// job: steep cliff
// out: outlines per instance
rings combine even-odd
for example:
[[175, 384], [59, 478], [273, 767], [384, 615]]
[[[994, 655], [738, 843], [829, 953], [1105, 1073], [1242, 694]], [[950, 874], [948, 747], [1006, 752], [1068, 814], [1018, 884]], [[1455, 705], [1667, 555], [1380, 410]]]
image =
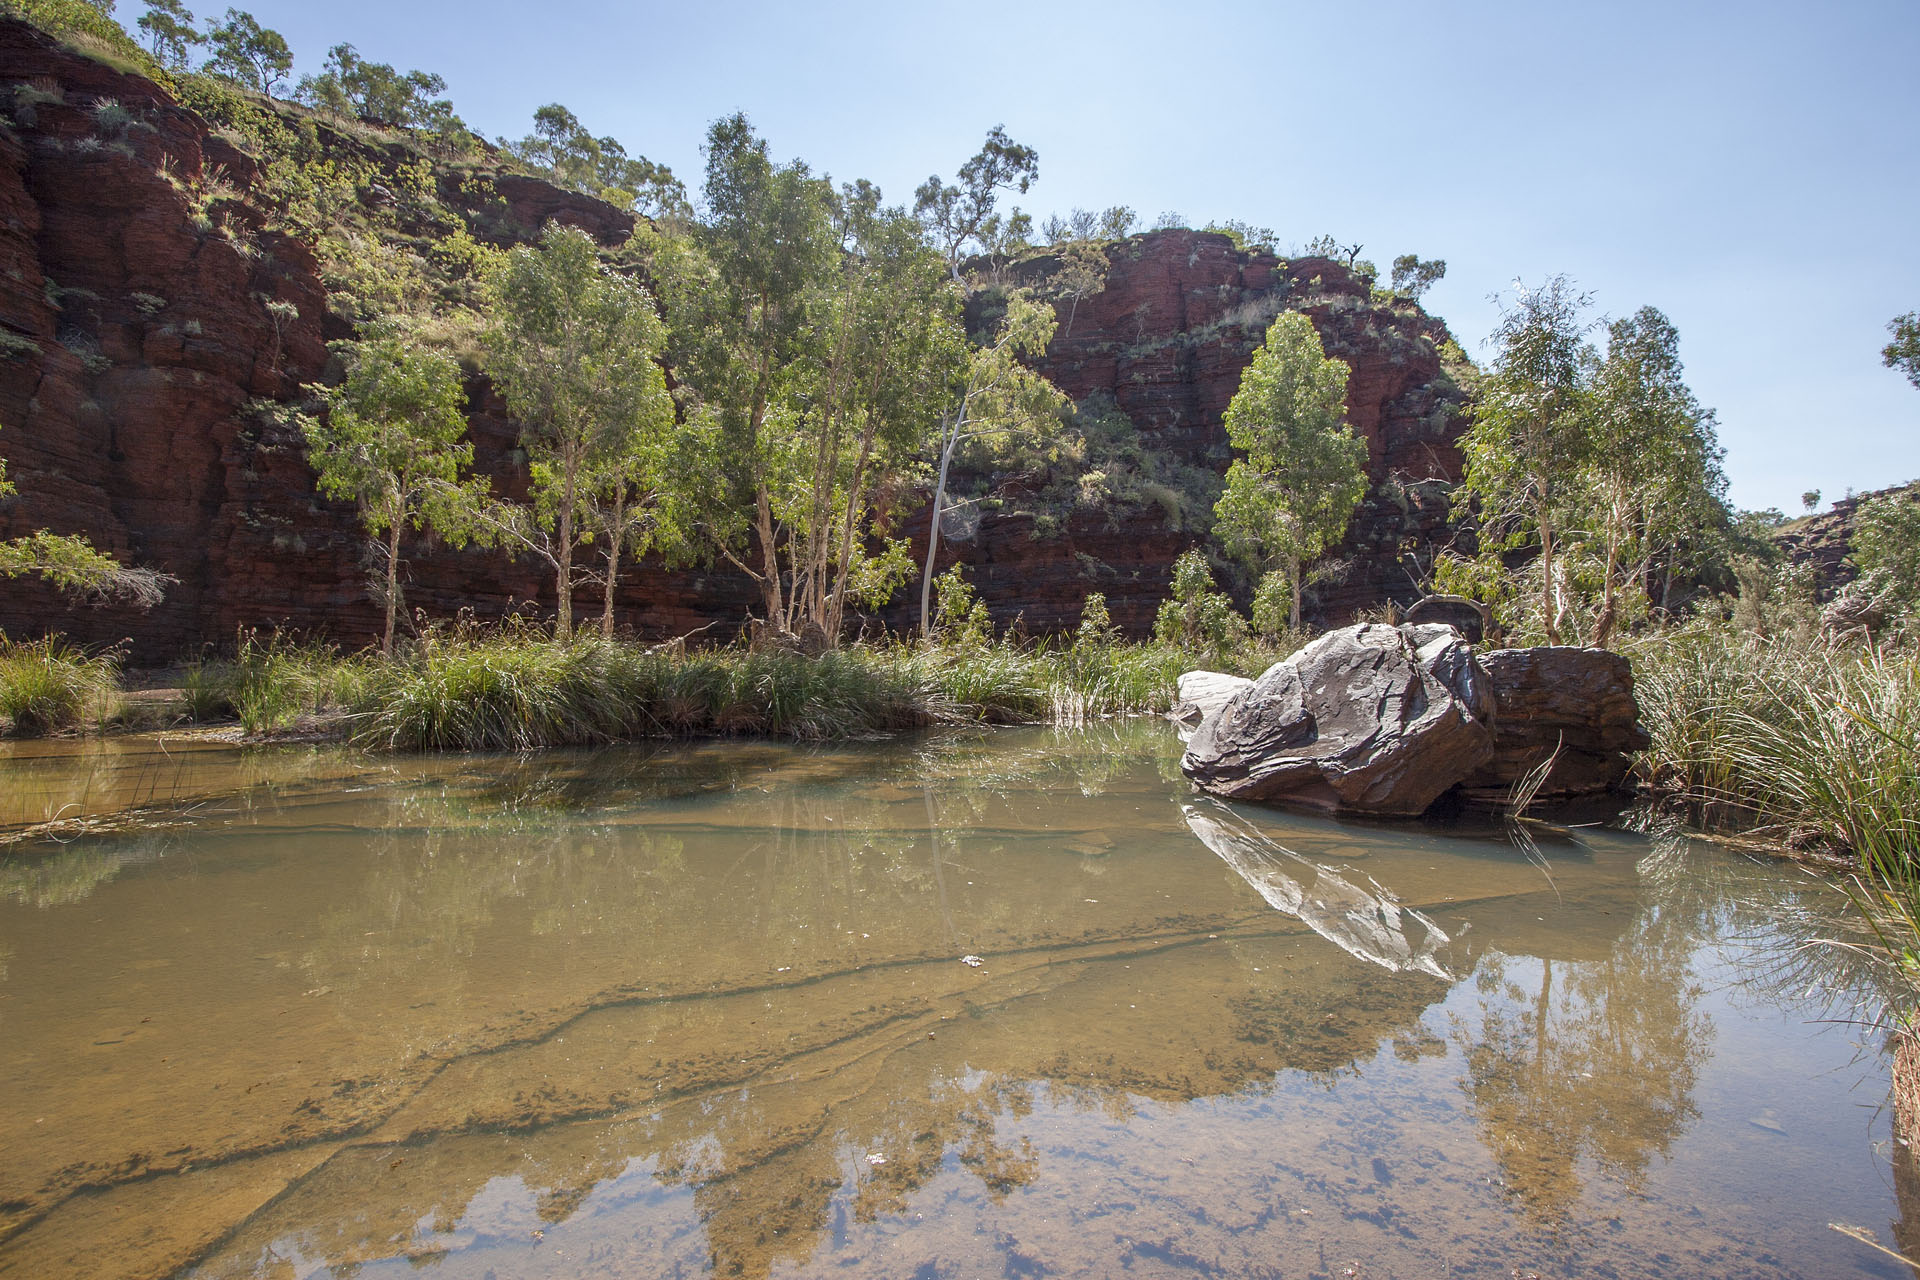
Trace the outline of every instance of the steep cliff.
[[[154, 611], [75, 607], [33, 581], [0, 582], [0, 630], [17, 635], [57, 629], [90, 644], [129, 639], [135, 660], [166, 660], [231, 641], [237, 627], [293, 627], [357, 646], [379, 632], [352, 510], [318, 496], [288, 411], [328, 364], [324, 341], [352, 333], [351, 316], [314, 251], [261, 194], [265, 161], [150, 81], [70, 52], [29, 26], [0, 18], [0, 452], [22, 492], [0, 507], [0, 538], [47, 528], [86, 535], [116, 555], [179, 579]], [[1123, 425], [1133, 447], [1196, 479], [1182, 496], [1118, 497], [1084, 483], [1064, 502], [1028, 469], [976, 475], [978, 524], [957, 529], [942, 563], [964, 557], [997, 617], [1041, 631], [1073, 626], [1087, 590], [1106, 591], [1117, 623], [1144, 632], [1168, 586], [1173, 558], [1196, 542], [1227, 454], [1221, 416], [1266, 325], [1282, 307], [1311, 315], [1331, 353], [1350, 362], [1349, 418], [1369, 444], [1374, 486], [1339, 553], [1345, 575], [1319, 588], [1318, 613], [1334, 621], [1388, 597], [1412, 597], [1419, 563], [1444, 533], [1446, 484], [1457, 475], [1460, 392], [1443, 367], [1446, 328], [1410, 303], [1377, 298], [1340, 263], [1241, 252], [1223, 235], [1168, 230], [1110, 244], [1104, 289], [1060, 304], [1061, 328], [1042, 368], [1070, 397]], [[431, 214], [498, 246], [528, 241], [550, 217], [584, 227], [612, 248], [632, 231], [630, 214], [531, 177], [489, 169], [483, 160], [432, 171]], [[500, 555], [416, 545], [408, 554], [408, 604], [439, 617], [466, 610], [484, 618], [552, 597], [544, 572]], [[710, 621], [744, 619], [754, 594], [728, 569], [671, 571], [647, 562], [622, 583], [619, 621], [646, 635], [678, 634]], [[398, 251], [423, 253], [436, 232], [409, 203], [406, 171], [420, 154], [376, 135], [350, 135], [296, 108], [275, 109], [324, 151], [377, 173], [359, 189]], [[513, 426], [483, 375], [470, 378], [475, 463], [509, 493], [525, 486]], [[1038, 278], [1054, 265], [1043, 256], [1016, 269]], [[925, 536], [925, 508], [906, 517], [917, 541]]]
[[[1313, 319], [1327, 353], [1349, 363], [1348, 420], [1368, 444], [1371, 487], [1342, 545], [1333, 553], [1334, 577], [1316, 588], [1313, 612], [1321, 621], [1342, 621], [1387, 599], [1417, 599], [1421, 572], [1447, 534], [1448, 492], [1459, 476], [1464, 394], [1445, 368], [1446, 327], [1410, 301], [1378, 297], [1344, 265], [1324, 258], [1279, 259], [1240, 250], [1223, 234], [1174, 229], [1136, 236], [1107, 248], [1108, 271], [1100, 291], [1055, 303], [1061, 324], [1041, 368], [1074, 401], [1110, 404], [1130, 422], [1144, 448], [1218, 476], [1230, 460], [1222, 417], [1267, 326], [1281, 310], [1298, 310]], [[952, 552], [969, 563], [983, 594], [1003, 622], [1019, 615], [1036, 632], [1072, 627], [1087, 590], [1105, 592], [1115, 621], [1135, 634], [1145, 631], [1170, 584], [1172, 560], [1202, 538], [1170, 501], [1076, 504], [1055, 521], [1022, 500], [1025, 476], [990, 480], [1001, 501], [987, 501], [976, 532]], [[1043, 281], [1056, 264], [1045, 256], [1014, 269], [1026, 279]]]

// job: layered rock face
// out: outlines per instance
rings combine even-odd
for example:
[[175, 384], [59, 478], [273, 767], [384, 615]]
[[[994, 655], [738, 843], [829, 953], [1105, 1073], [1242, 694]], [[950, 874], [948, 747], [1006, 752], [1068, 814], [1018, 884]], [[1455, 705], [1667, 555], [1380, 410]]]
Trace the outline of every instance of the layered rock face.
[[[89, 645], [129, 640], [133, 661], [166, 661], [232, 642], [238, 628], [290, 627], [356, 646], [378, 637], [380, 617], [368, 594], [363, 538], [351, 507], [321, 498], [287, 410], [326, 369], [325, 340], [351, 334], [330, 314], [315, 259], [305, 243], [268, 229], [248, 197], [255, 164], [151, 82], [73, 55], [27, 25], [0, 19], [0, 106], [7, 110], [0, 131], [0, 452], [21, 494], [0, 504], [0, 538], [41, 529], [83, 534], [125, 562], [157, 568], [178, 579], [156, 610], [78, 607], [32, 578], [0, 581], [0, 630], [17, 637], [55, 629]], [[530, 602], [552, 603], [552, 585], [534, 565], [484, 551], [455, 552], [418, 543], [408, 549], [408, 606], [445, 618], [465, 609], [489, 618]], [[501, 245], [527, 241], [551, 218], [618, 244], [632, 231], [632, 218], [604, 203], [533, 179], [500, 175], [489, 207], [473, 220], [477, 235]], [[646, 564], [623, 586], [621, 619], [659, 633], [683, 632], [722, 614], [743, 617], [748, 595], [728, 574], [670, 573]], [[475, 461], [505, 493], [524, 491], [525, 470], [514, 458], [517, 429], [483, 377], [469, 385]]]
[[150, 82], [68, 55], [29, 27], [0, 22], [0, 56], [10, 76], [10, 129], [0, 129], [0, 448], [24, 496], [0, 509], [0, 537], [42, 528], [83, 533], [124, 560], [159, 567], [180, 578], [161, 610], [150, 616], [77, 610], [32, 581], [0, 583], [0, 627], [17, 634], [53, 618], [84, 640], [106, 640], [137, 631], [154, 651], [190, 646], [221, 613], [221, 591], [245, 595], [297, 545], [300, 517], [311, 504], [312, 482], [295, 467], [274, 503], [262, 501], [281, 478], [259, 469], [244, 410], [253, 400], [280, 397], [320, 371], [326, 355], [319, 333], [326, 302], [307, 247], [283, 235], [248, 228], [230, 237], [197, 229], [189, 192], [209, 175], [211, 140], [200, 120], [173, 104]]
[[[1224, 473], [1230, 455], [1222, 419], [1243, 371], [1274, 317], [1284, 309], [1300, 310], [1315, 322], [1327, 354], [1349, 363], [1348, 421], [1368, 445], [1372, 489], [1357, 512], [1347, 538], [1331, 555], [1347, 565], [1341, 579], [1318, 587], [1318, 620], [1337, 622], [1388, 598], [1407, 603], [1420, 597], [1420, 567], [1446, 537], [1447, 491], [1459, 477], [1464, 396], [1441, 367], [1447, 328], [1411, 303], [1376, 302], [1367, 286], [1341, 263], [1322, 258], [1280, 259], [1237, 250], [1226, 235], [1175, 229], [1133, 237], [1110, 248], [1104, 287], [1087, 297], [1055, 303], [1060, 325], [1040, 369], [1074, 401], [1107, 396], [1139, 429], [1143, 442]], [[1151, 507], [1121, 517], [1076, 510], [1059, 537], [1036, 539], [1031, 516], [988, 514], [973, 542], [957, 547], [998, 619], [1021, 618], [1033, 630], [1071, 629], [1086, 591], [1103, 591], [1116, 624], [1143, 635], [1170, 586], [1172, 559], [1199, 540]], [[1043, 279], [1055, 263], [1045, 257], [1022, 267], [1022, 278]]]
[[[272, 229], [249, 198], [254, 162], [152, 83], [69, 53], [27, 25], [0, 18], [0, 449], [21, 495], [0, 505], [0, 538], [42, 529], [86, 535], [119, 558], [173, 574], [178, 582], [153, 612], [77, 607], [33, 580], [0, 582], [0, 629], [15, 636], [57, 629], [86, 644], [130, 639], [134, 661], [165, 661], [231, 642], [239, 627], [288, 627], [356, 646], [378, 637], [382, 616], [367, 594], [362, 534], [350, 507], [319, 497], [287, 410], [327, 368], [324, 341], [351, 335], [328, 305], [311, 249]], [[1059, 307], [1062, 325], [1042, 369], [1077, 401], [1102, 393], [1134, 422], [1143, 440], [1190, 463], [1224, 471], [1228, 454], [1221, 416], [1273, 314], [1292, 306], [1313, 317], [1328, 351], [1350, 362], [1349, 418], [1368, 442], [1375, 485], [1338, 556], [1350, 564], [1343, 581], [1321, 588], [1322, 620], [1338, 620], [1383, 598], [1414, 599], [1416, 560], [1444, 533], [1446, 482], [1458, 475], [1459, 395], [1439, 364], [1445, 328], [1408, 303], [1381, 304], [1338, 262], [1240, 253], [1224, 235], [1169, 230], [1114, 244], [1104, 289]], [[997, 619], [1039, 632], [1072, 628], [1088, 590], [1105, 591], [1116, 623], [1136, 635], [1149, 631], [1177, 555], [1198, 540], [1152, 506], [1143, 511], [1073, 510], [1057, 530], [1013, 509], [991, 513], [941, 561], [963, 559]], [[435, 617], [552, 608], [552, 583], [534, 563], [416, 543], [407, 549], [407, 605]], [[728, 568], [671, 570], [649, 561], [624, 578], [616, 618], [644, 636], [677, 635], [713, 621], [744, 621], [758, 597]], [[548, 218], [584, 227], [610, 245], [626, 238], [633, 220], [611, 206], [531, 178], [496, 174], [487, 207], [471, 209], [474, 234], [500, 245], [530, 240]], [[509, 494], [525, 489], [513, 424], [483, 377], [469, 386], [476, 465]], [[925, 509], [907, 513], [907, 526], [924, 548]], [[455, 203], [461, 184], [442, 174], [441, 199]], [[883, 615], [894, 626], [910, 622], [904, 603]]]
[[1504, 802], [1515, 783], [1550, 759], [1554, 762], [1536, 793], [1542, 799], [1598, 794], [1621, 786], [1630, 754], [1647, 746], [1650, 740], [1639, 724], [1631, 664], [1625, 656], [1601, 650], [1560, 646], [1486, 651], [1478, 655], [1493, 699], [1493, 757], [1462, 783], [1469, 797], [1486, 802]]
[[[1560, 647], [1475, 652], [1452, 627], [1427, 623], [1392, 627], [1364, 624], [1330, 632], [1236, 691], [1200, 722], [1182, 759], [1182, 771], [1208, 793], [1228, 799], [1285, 804], [1337, 813], [1416, 816], [1455, 788], [1475, 802], [1504, 803], [1520, 781], [1551, 761], [1536, 797], [1596, 796], [1622, 786], [1632, 753], [1648, 742], [1638, 723], [1631, 669], [1625, 658], [1605, 651]], [[1225, 691], [1227, 678], [1188, 673], [1181, 690]]]

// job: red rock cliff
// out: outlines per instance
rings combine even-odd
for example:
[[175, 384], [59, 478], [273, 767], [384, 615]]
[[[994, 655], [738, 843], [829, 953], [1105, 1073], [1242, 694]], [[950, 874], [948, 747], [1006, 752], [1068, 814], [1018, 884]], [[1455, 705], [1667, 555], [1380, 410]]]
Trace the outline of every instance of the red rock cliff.
[[[1446, 534], [1446, 492], [1459, 477], [1463, 395], [1442, 368], [1441, 347], [1450, 339], [1444, 325], [1407, 301], [1382, 302], [1342, 264], [1318, 257], [1281, 262], [1271, 255], [1238, 251], [1226, 235], [1175, 229], [1134, 237], [1111, 248], [1105, 286], [1077, 303], [1057, 303], [1060, 326], [1041, 369], [1076, 402], [1103, 392], [1130, 418], [1145, 440], [1223, 473], [1229, 456], [1222, 416], [1272, 318], [1283, 309], [1301, 310], [1315, 322], [1327, 353], [1349, 363], [1348, 420], [1368, 444], [1372, 485], [1336, 558], [1346, 563], [1341, 577], [1318, 588], [1316, 611], [1324, 622], [1345, 622], [1358, 608], [1419, 597], [1418, 575]], [[1136, 634], [1146, 631], [1170, 584], [1172, 560], [1198, 539], [1171, 527], [1157, 507], [1120, 516], [1076, 511], [1060, 537], [1035, 538], [1031, 516], [988, 514], [973, 542], [956, 548], [1002, 621], [1020, 615], [1035, 632], [1072, 628], [1087, 590], [1104, 591], [1115, 621]], [[1027, 269], [1043, 276], [1051, 264], [1044, 258]]]
[[[74, 607], [34, 581], [0, 581], [0, 628], [14, 636], [58, 629], [88, 644], [130, 639], [135, 660], [166, 660], [230, 642], [237, 628], [289, 626], [357, 645], [377, 637], [381, 615], [367, 597], [360, 537], [350, 508], [320, 498], [284, 409], [325, 367], [324, 337], [341, 336], [308, 247], [266, 225], [247, 197], [253, 162], [151, 83], [66, 52], [28, 26], [0, 22], [0, 451], [22, 493], [0, 507], [0, 538], [43, 528], [85, 535], [128, 562], [159, 568], [180, 580], [152, 613]], [[1368, 441], [1375, 485], [1342, 552], [1350, 571], [1320, 594], [1323, 616], [1336, 620], [1385, 597], [1417, 595], [1409, 571], [1445, 521], [1439, 484], [1457, 474], [1458, 394], [1442, 373], [1438, 351], [1446, 329], [1409, 304], [1381, 305], [1337, 262], [1241, 253], [1222, 235], [1171, 230], [1116, 244], [1104, 290], [1061, 308], [1062, 326], [1042, 367], [1076, 401], [1103, 391], [1154, 445], [1222, 471], [1227, 457], [1221, 416], [1269, 320], [1282, 306], [1304, 310], [1351, 369], [1349, 418]], [[972, 539], [956, 545], [997, 615], [1040, 631], [1074, 626], [1086, 591], [1105, 590], [1118, 623], [1143, 632], [1168, 585], [1172, 560], [1195, 539], [1148, 512], [1074, 511], [1059, 532], [1035, 538], [1035, 519], [1011, 509], [987, 516]], [[543, 572], [493, 553], [416, 547], [409, 555], [408, 604], [440, 617], [468, 608], [483, 618], [551, 595]], [[736, 574], [643, 565], [622, 587], [619, 620], [646, 635], [680, 634], [713, 619], [744, 619], [755, 596]], [[497, 244], [530, 238], [549, 216], [584, 226], [610, 244], [625, 238], [632, 221], [609, 206], [529, 178], [499, 176], [493, 210], [474, 225]], [[514, 428], [483, 378], [471, 386], [476, 463], [509, 491], [525, 483], [513, 455]]]

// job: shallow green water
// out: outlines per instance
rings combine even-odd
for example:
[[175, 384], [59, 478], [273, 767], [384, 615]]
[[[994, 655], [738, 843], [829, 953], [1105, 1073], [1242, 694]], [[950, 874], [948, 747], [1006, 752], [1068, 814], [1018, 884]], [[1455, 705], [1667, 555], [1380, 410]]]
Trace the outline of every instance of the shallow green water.
[[1138, 722], [1083, 732], [1039, 730], [823, 750], [723, 743], [499, 759], [378, 760], [308, 749], [253, 752], [134, 739], [105, 748], [23, 747], [0, 759], [0, 827], [87, 812], [121, 815], [121, 827], [17, 841], [0, 852], [0, 1269], [5, 1276], [594, 1276], [1905, 1276], [1908, 1271], [1827, 1225], [1857, 1222], [1887, 1244], [1920, 1236], [1920, 1182], [1890, 1148], [1885, 1069], [1869, 1034], [1843, 1022], [1846, 977], [1800, 941], [1833, 905], [1805, 875], [1683, 841], [1588, 829], [1522, 849], [1503, 832], [1342, 825], [1202, 801], [1179, 778], [1167, 727]]

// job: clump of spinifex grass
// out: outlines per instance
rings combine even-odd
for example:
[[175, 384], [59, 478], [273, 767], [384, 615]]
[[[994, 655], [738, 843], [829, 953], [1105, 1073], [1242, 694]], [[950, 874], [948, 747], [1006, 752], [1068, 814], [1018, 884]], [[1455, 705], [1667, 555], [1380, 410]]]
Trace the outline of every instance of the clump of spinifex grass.
[[1652, 742], [1640, 761], [1642, 776], [1703, 801], [1743, 808], [1759, 821], [1779, 824], [1800, 836], [1850, 851], [1870, 873], [1920, 877], [1920, 652], [1911, 641], [1844, 643], [1816, 638], [1763, 638], [1724, 627], [1695, 627], [1661, 637], [1635, 651], [1636, 692]]
[[17, 736], [40, 736], [104, 720], [111, 708], [118, 687], [119, 658], [112, 652], [90, 654], [58, 637], [16, 643], [0, 636], [0, 721]]
[[371, 667], [369, 658], [344, 656], [325, 642], [298, 639], [275, 633], [264, 638], [251, 631], [240, 634], [233, 659], [202, 662], [188, 669], [183, 679], [182, 700], [188, 716], [197, 721], [235, 717], [249, 735], [280, 729], [304, 715], [345, 707], [357, 702]]
[[[667, 735], [745, 735], [818, 740], [886, 732], [968, 717], [965, 694], [929, 679], [926, 666], [910, 651], [854, 648], [811, 657], [788, 653], [727, 650], [685, 655], [585, 635], [564, 643], [522, 631], [431, 635], [396, 659], [373, 668], [360, 695], [356, 741], [388, 749], [525, 749]], [[951, 670], [941, 674], [949, 686], [958, 676]]]

